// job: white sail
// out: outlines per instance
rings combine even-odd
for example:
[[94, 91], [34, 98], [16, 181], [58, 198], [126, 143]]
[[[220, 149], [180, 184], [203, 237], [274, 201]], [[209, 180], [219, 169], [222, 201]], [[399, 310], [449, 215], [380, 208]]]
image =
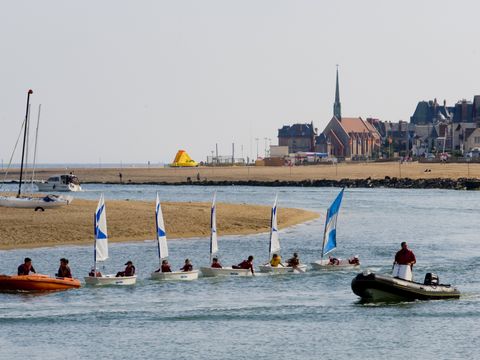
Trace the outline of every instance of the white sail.
[[218, 251], [217, 231], [216, 220], [216, 193], [215, 191], [211, 207], [211, 226], [210, 247], [210, 254], [213, 255], [217, 253]]
[[157, 192], [156, 203], [156, 231], [157, 235], [158, 249], [159, 259], [161, 260], [168, 257], [168, 248], [164, 220], [158, 193]]
[[271, 212], [271, 222], [270, 243], [270, 254], [278, 253], [281, 249], [279, 239], [277, 220], [277, 199], [278, 195], [277, 193]]
[[95, 232], [95, 262], [99, 261], [103, 261], [108, 259], [108, 239], [106, 217], [106, 212], [105, 208], [104, 195], [102, 194], [96, 209], [94, 218]]

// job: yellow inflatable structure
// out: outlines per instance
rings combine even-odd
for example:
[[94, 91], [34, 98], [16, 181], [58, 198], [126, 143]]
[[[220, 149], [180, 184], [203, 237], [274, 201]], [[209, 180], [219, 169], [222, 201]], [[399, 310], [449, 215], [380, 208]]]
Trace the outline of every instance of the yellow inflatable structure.
[[195, 167], [199, 164], [189, 157], [185, 150], [179, 150], [177, 153], [173, 162], [170, 166], [175, 167]]

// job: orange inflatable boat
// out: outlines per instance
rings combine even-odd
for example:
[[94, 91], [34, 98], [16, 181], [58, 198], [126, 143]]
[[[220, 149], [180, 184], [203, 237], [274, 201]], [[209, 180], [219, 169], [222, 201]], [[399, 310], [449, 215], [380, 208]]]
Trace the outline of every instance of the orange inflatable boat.
[[80, 287], [81, 285], [79, 279], [69, 278], [53, 278], [47, 275], [37, 274], [30, 275], [19, 275], [21, 276], [13, 275], [12, 276], [6, 275], [0, 275], [0, 292], [32, 292], [55, 291], [67, 290]]

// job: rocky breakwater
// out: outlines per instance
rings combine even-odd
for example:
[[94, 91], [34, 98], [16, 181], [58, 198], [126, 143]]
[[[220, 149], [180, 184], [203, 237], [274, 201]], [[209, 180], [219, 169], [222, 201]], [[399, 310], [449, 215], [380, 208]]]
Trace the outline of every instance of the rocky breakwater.
[[480, 180], [472, 178], [461, 178], [457, 179], [441, 178], [422, 179], [400, 178], [387, 176], [382, 179], [374, 179], [370, 178], [362, 179], [343, 179], [339, 180], [321, 179], [309, 179], [297, 181], [281, 180], [270, 181], [252, 180], [197, 181], [189, 179], [183, 182], [129, 182], [124, 184], [129, 185], [134, 185], [138, 184], [147, 185], [187, 185], [210, 186], [250, 186], [279, 187], [335, 187], [358, 188], [374, 188], [378, 187], [406, 189], [441, 189], [464, 190], [476, 190], [480, 189]]

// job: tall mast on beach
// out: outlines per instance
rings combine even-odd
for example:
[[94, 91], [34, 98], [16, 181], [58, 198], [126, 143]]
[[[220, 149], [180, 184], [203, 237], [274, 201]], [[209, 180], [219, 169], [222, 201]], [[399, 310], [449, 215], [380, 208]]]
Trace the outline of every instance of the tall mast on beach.
[[336, 73], [336, 83], [335, 100], [333, 108], [333, 115], [339, 120], [341, 120], [341, 105], [340, 101], [339, 82], [339, 74], [338, 69], [339, 65], [337, 63], [336, 68], [337, 66]]
[[20, 197], [21, 193], [21, 189], [23, 173], [24, 160], [25, 154], [25, 150], [27, 133], [28, 119], [29, 114], [30, 102], [29, 104], [30, 95], [33, 94], [33, 90], [29, 89], [27, 94], [27, 98], [26, 111], [24, 127], [24, 135], [22, 151], [21, 166], [20, 171], [19, 188], [18, 192], [17, 197]]

